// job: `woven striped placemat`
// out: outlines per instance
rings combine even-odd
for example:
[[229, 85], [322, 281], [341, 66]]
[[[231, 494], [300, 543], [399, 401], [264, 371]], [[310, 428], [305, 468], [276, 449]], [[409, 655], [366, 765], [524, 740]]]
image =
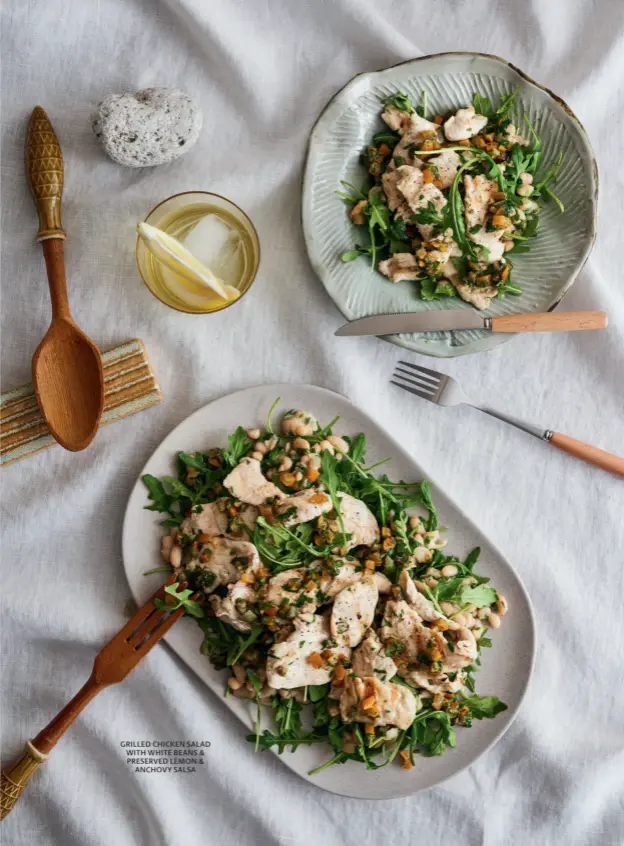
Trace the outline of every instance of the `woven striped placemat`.
[[[101, 424], [111, 423], [152, 406], [162, 401], [163, 395], [152, 371], [143, 342], [137, 338], [102, 354], [104, 377], [104, 408]], [[29, 384], [4, 392], [0, 396], [0, 465], [7, 464], [33, 454], [56, 444], [43, 418], [35, 396], [33, 385]]]

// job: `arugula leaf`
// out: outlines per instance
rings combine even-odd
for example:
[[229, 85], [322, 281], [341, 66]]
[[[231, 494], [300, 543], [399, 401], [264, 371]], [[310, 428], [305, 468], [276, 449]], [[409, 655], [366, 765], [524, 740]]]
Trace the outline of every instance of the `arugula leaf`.
[[491, 606], [498, 598], [498, 594], [495, 589], [482, 584], [464, 588], [461, 592], [460, 597], [460, 605], [472, 604], [478, 607]]
[[427, 207], [419, 208], [412, 214], [417, 223], [424, 224], [442, 224], [442, 216], [436, 209], [433, 202], [429, 200]]
[[329, 691], [329, 684], [320, 684], [318, 685], [309, 685], [307, 689], [309, 698], [311, 703], [316, 703], [325, 698]]
[[481, 551], [480, 547], [475, 547], [466, 557], [463, 563], [464, 567], [469, 570], [472, 571], [475, 565], [479, 558]]
[[416, 111], [422, 118], [426, 119], [427, 109], [427, 94], [425, 89], [423, 89], [421, 95], [421, 100], [419, 105], [416, 110]]
[[285, 748], [289, 746], [293, 752], [299, 745], [310, 745], [316, 743], [327, 743], [327, 737], [323, 735], [318, 735], [311, 733], [300, 736], [287, 734], [276, 735], [265, 729], [261, 735], [252, 734], [246, 735], [246, 740], [255, 744], [264, 749], [268, 749], [274, 746], [278, 746], [278, 754], [282, 754]]
[[423, 480], [420, 485], [420, 493], [422, 502], [429, 512], [429, 516], [426, 525], [427, 531], [434, 531], [438, 526], [437, 510], [433, 502], [431, 492], [431, 483], [427, 480]]
[[382, 98], [382, 103], [387, 106], [395, 106], [398, 110], [407, 112], [412, 114], [415, 110], [411, 98], [407, 95], [401, 92], [398, 92], [383, 99]]
[[360, 257], [363, 253], [358, 249], [346, 251], [340, 255], [340, 260], [345, 263], [351, 262]]
[[476, 92], [473, 97], [472, 104], [476, 113], [485, 116], [490, 120], [493, 116], [493, 109], [490, 100], [482, 95], [478, 92]]
[[345, 543], [350, 536], [345, 531], [344, 519], [342, 513], [340, 505], [340, 500], [337, 495], [340, 487], [340, 479], [337, 470], [337, 460], [335, 456], [331, 454], [329, 450], [322, 451], [321, 464], [320, 479], [325, 486], [337, 515], [341, 526], [342, 542]]
[[257, 624], [252, 626], [251, 632], [244, 638], [239, 634], [228, 651], [227, 658], [228, 665], [233, 666], [238, 662], [246, 650], [256, 642], [263, 632], [263, 627]]
[[283, 699], [276, 694], [272, 699], [272, 706], [274, 710], [274, 715], [280, 735], [286, 734], [292, 736], [299, 737], [302, 728], [301, 717], [302, 704], [294, 699]]
[[272, 425], [272, 417], [275, 410], [280, 401], [280, 397], [277, 397], [269, 410], [267, 417], [267, 421], [266, 428], [268, 433], [272, 435], [274, 433]]
[[172, 497], [167, 494], [161, 481], [150, 474], [146, 474], [141, 477], [148, 490], [149, 496], [153, 501], [152, 505], [145, 506], [145, 510], [162, 511], [168, 512], [172, 503]]
[[257, 697], [259, 698], [262, 687], [262, 683], [259, 677], [255, 671], [251, 668], [247, 666], [246, 671], [247, 676], [255, 692]]
[[180, 498], [186, 498], [193, 501], [196, 495], [184, 483], [173, 477], [164, 475], [163, 480], [169, 483], [171, 487], [174, 496]]
[[176, 582], [171, 585], [165, 586], [164, 591], [175, 599], [175, 603], [169, 603], [158, 597], [154, 600], [155, 607], [160, 610], [174, 611], [181, 607], [184, 607], [185, 613], [197, 618], [204, 617], [204, 611], [201, 605], [197, 601], [190, 599], [193, 591], [189, 589], [179, 590], [178, 592], [179, 583]]
[[366, 453], [367, 445], [366, 436], [362, 433], [360, 433], [351, 440], [349, 453], [352, 460], [357, 463], [363, 462]]
[[499, 105], [494, 114], [494, 118], [499, 125], [509, 120], [510, 114], [514, 104], [514, 101], [519, 90], [519, 85], [510, 94], [502, 96]]
[[461, 704], [467, 706], [471, 712], [471, 716], [475, 719], [490, 719], [507, 710], [508, 706], [497, 697], [493, 696], [489, 696], [481, 697], [477, 695], [463, 697]]
[[249, 450], [252, 444], [243, 427], [239, 426], [234, 433], [228, 436], [229, 446], [229, 450], [223, 450], [222, 455], [225, 462], [232, 468], [236, 466]]
[[393, 148], [401, 141], [401, 135], [388, 129], [377, 133], [373, 137], [373, 143], [377, 148], [384, 143]]
[[193, 468], [201, 472], [209, 472], [209, 468], [202, 453], [188, 454], [183, 452], [179, 452], [178, 455], [179, 460], [187, 467]]

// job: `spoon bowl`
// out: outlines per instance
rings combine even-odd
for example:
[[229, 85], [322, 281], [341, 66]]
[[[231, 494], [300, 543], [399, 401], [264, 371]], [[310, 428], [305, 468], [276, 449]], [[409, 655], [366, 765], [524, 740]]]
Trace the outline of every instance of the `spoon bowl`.
[[96, 346], [77, 326], [72, 319], [55, 319], [34, 354], [32, 366], [33, 381], [38, 401], [53, 436], [63, 447], [71, 451], [81, 451], [90, 443], [97, 431], [101, 417], [103, 401], [103, 375], [100, 354]]

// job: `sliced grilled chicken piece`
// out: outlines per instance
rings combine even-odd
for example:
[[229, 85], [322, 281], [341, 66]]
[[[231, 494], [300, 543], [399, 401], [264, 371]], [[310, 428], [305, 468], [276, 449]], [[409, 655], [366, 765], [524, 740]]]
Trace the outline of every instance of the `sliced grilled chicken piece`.
[[344, 722], [356, 722], [369, 723], [376, 726], [394, 725], [401, 729], [410, 728], [416, 714], [417, 699], [407, 688], [391, 682], [383, 682], [373, 676], [364, 678], [349, 677], [345, 679], [343, 692], [340, 701], [340, 713]]
[[229, 490], [233, 497], [245, 503], [256, 506], [262, 505], [269, 499], [281, 500], [285, 496], [282, 491], [262, 474], [260, 460], [245, 456], [223, 481], [224, 486]]
[[386, 653], [375, 631], [370, 629], [365, 638], [355, 650], [352, 657], [352, 668], [355, 675], [361, 678], [373, 676], [382, 681], [390, 681], [397, 672], [397, 667], [393, 660]]
[[379, 594], [376, 582], [369, 576], [365, 576], [359, 581], [344, 588], [335, 598], [331, 614], [331, 633], [338, 642], [353, 647], [360, 643], [365, 633], [370, 627], [373, 621]]
[[286, 639], [273, 645], [267, 659], [266, 669], [268, 685], [275, 689], [289, 689], [311, 685], [325, 684], [330, 681], [333, 668], [341, 656], [348, 660], [351, 651], [347, 646], [333, 647], [325, 647], [330, 637], [330, 633], [326, 618], [320, 615], [306, 615], [294, 621], [294, 630]]

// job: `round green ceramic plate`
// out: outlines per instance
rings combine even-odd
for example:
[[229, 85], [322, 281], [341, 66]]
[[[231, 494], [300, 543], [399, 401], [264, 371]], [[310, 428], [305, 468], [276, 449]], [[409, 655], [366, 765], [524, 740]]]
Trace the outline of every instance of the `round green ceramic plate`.
[[[564, 215], [553, 202], [544, 203], [538, 236], [531, 243], [531, 252], [514, 257], [514, 282], [524, 290], [521, 296], [496, 299], [484, 316], [553, 310], [568, 291], [590, 253], [595, 237], [598, 179], [593, 153], [584, 129], [569, 107], [557, 96], [531, 80], [527, 75], [497, 56], [469, 53], [445, 53], [412, 60], [382, 71], [358, 75], [333, 97], [315, 124], [310, 139], [303, 186], [303, 228], [311, 264], [337, 306], [348, 320], [379, 314], [437, 309], [473, 308], [457, 298], [428, 302], [419, 299], [416, 282], [391, 283], [371, 268], [365, 257], [349, 263], [340, 262], [340, 254], [350, 249], [358, 238], [345, 204], [336, 193], [342, 180], [361, 185], [366, 175], [358, 156], [374, 133], [384, 127], [380, 117], [381, 99], [400, 90], [408, 93], [417, 103], [425, 90], [430, 113], [444, 113], [469, 104], [477, 90], [496, 104], [501, 96], [519, 88], [512, 118], [521, 127], [525, 114], [542, 138], [544, 152], [543, 171], [562, 153], [563, 159], [555, 189], [565, 206]], [[387, 340], [425, 355], [448, 357], [492, 349], [512, 336], [477, 330], [468, 331], [393, 335]]]

